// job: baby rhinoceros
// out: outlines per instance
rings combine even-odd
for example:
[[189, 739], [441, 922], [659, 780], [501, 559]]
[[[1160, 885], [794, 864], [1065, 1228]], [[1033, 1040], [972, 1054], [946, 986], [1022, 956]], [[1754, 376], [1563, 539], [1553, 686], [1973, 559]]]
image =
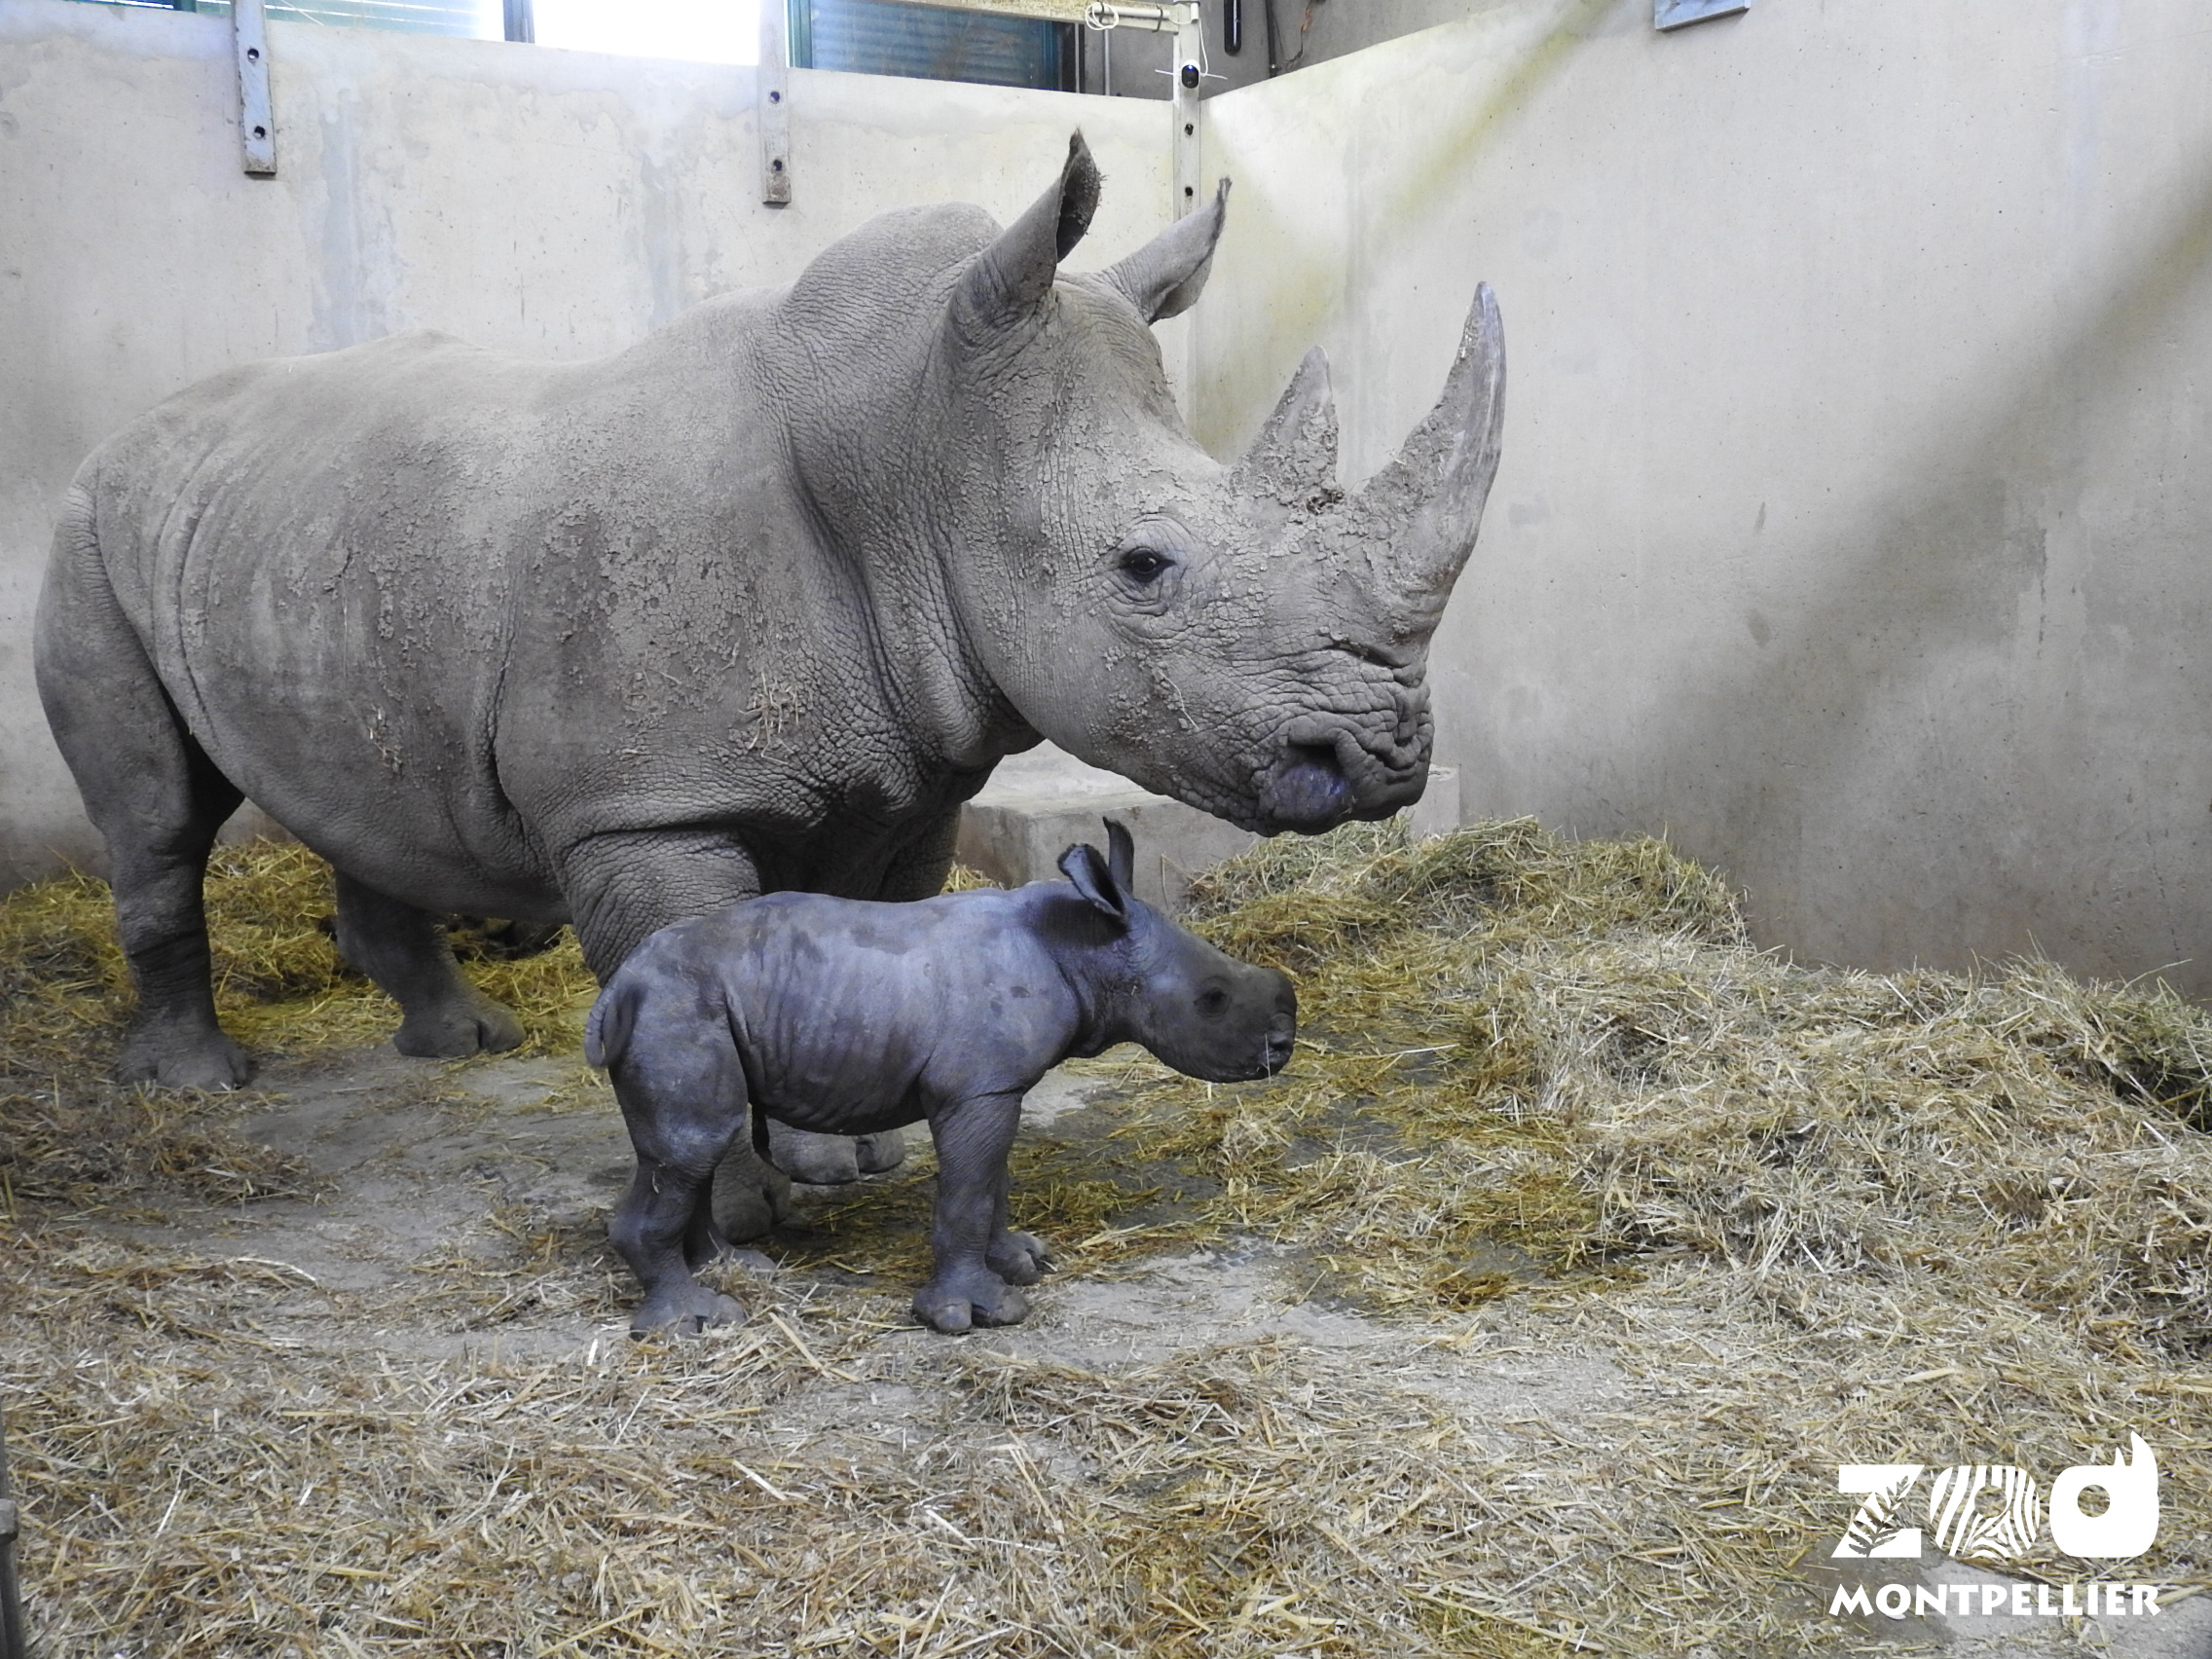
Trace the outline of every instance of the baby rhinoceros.
[[646, 1290], [632, 1334], [743, 1320], [745, 1309], [696, 1281], [692, 1272], [724, 1246], [712, 1217], [713, 1171], [756, 1112], [806, 1129], [858, 1136], [927, 1120], [940, 1162], [933, 1229], [934, 1272], [912, 1302], [918, 1318], [944, 1333], [1015, 1322], [1028, 1311], [1021, 1290], [1049, 1266], [1044, 1244], [1008, 1227], [1008, 1160], [1024, 1094], [1060, 1060], [1133, 1040], [1184, 1074], [1219, 1083], [1271, 1077], [1290, 1059], [1296, 1021], [1295, 988], [1281, 972], [1234, 961], [1132, 896], [1132, 841], [1123, 824], [1107, 819], [1110, 855], [1076, 844], [1058, 862], [1069, 881], [963, 892], [911, 903], [873, 903], [787, 891], [670, 926], [647, 938], [610, 978], [589, 1016], [586, 1057], [609, 1071], [638, 1157], [636, 1179], [610, 1223], [610, 1236]]

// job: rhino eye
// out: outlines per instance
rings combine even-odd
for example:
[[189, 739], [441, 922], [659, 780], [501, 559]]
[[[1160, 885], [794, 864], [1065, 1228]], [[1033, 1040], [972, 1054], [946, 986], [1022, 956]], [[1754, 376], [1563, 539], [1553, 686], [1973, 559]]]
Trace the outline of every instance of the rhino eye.
[[1197, 1000], [1197, 1006], [1201, 1013], [1209, 1017], [1218, 1017], [1226, 1009], [1230, 999], [1225, 991], [1217, 987], [1206, 989]]
[[1162, 554], [1149, 547], [1136, 547], [1124, 552], [1119, 562], [1120, 570], [1139, 582], [1148, 583], [1155, 581], [1171, 567], [1172, 561]]

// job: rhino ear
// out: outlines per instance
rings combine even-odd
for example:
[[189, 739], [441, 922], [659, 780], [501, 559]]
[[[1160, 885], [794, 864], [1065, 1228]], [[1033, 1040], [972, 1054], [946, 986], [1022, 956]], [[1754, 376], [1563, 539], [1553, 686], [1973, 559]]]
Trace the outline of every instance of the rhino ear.
[[955, 291], [952, 308], [965, 332], [985, 334], [1009, 327], [1035, 311], [1051, 291], [1059, 263], [1086, 235], [1098, 202], [1101, 178], [1080, 129], [1071, 136], [1067, 158], [1058, 181], [974, 259]]
[[1088, 843], [1081, 843], [1068, 847], [1057, 864], [1080, 894], [1104, 915], [1120, 924], [1128, 920], [1124, 890], [1116, 881], [1109, 862]]
[[1131, 302], [1149, 324], [1180, 313], [1197, 302], [1203, 288], [1224, 224], [1230, 180], [1224, 176], [1211, 203], [1198, 211], [1188, 214], [1142, 248], [1104, 272], [1103, 276]]

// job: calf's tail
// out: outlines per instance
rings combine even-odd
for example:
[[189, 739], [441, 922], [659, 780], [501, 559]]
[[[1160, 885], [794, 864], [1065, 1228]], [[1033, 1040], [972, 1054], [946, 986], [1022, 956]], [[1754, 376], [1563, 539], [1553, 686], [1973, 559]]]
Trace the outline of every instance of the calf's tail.
[[634, 1028], [640, 990], [631, 978], [618, 973], [595, 1002], [587, 1017], [584, 1038], [584, 1052], [588, 1063], [597, 1068], [611, 1069], [625, 1053]]

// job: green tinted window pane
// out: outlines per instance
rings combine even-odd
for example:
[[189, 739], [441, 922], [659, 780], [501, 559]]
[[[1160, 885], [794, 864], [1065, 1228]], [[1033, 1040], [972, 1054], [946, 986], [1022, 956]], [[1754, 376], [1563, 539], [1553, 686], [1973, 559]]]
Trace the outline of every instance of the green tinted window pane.
[[794, 0], [793, 62], [806, 67], [1054, 90], [1062, 87], [1065, 26], [1045, 21], [877, 0]]

